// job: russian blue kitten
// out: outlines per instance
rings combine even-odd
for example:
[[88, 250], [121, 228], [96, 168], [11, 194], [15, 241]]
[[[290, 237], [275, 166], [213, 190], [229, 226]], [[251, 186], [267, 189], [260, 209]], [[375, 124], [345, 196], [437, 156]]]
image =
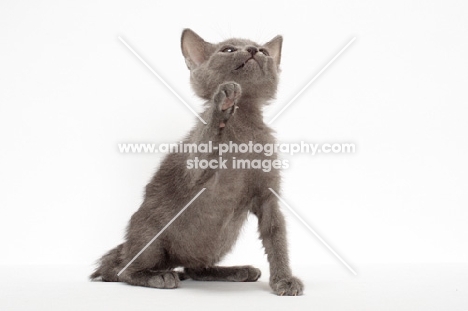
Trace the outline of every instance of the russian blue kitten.
[[[270, 265], [270, 286], [277, 295], [300, 295], [303, 291], [303, 283], [293, 276], [289, 265], [285, 221], [279, 209], [277, 199], [268, 187], [280, 192], [280, 174], [276, 169], [266, 172], [261, 169], [232, 169], [232, 158], [245, 159], [276, 160], [276, 153], [269, 157], [263, 154], [235, 153], [223, 154], [227, 168], [219, 169], [188, 169], [186, 160], [201, 159], [219, 159], [218, 151], [212, 153], [171, 153], [162, 162], [159, 169], [146, 187], [144, 202], [131, 218], [127, 230], [125, 241], [103, 256], [91, 279], [99, 278], [103, 281], [115, 282], [119, 281], [134, 285], [161, 288], [177, 288], [181, 280], [188, 278], [195, 280], [253, 282], [260, 277], [262, 271], [251, 266], [222, 267], [216, 265], [232, 248], [249, 212], [257, 216], [259, 231]], [[263, 45], [244, 39], [230, 39], [217, 44], [208, 43], [191, 30], [187, 29], [182, 32], [182, 52], [190, 72], [191, 83], [197, 95], [206, 100], [206, 107], [201, 116], [208, 124], [199, 122], [185, 138], [184, 143], [207, 143], [212, 140], [214, 146], [231, 141], [238, 144], [251, 142], [264, 144], [275, 143], [272, 131], [263, 121], [262, 107], [275, 96], [281, 55], [282, 37], [278, 36]], [[122, 274], [117, 275], [148, 242], [192, 199], [203, 189], [207, 188]], [[183, 266], [183, 272], [173, 270]]]

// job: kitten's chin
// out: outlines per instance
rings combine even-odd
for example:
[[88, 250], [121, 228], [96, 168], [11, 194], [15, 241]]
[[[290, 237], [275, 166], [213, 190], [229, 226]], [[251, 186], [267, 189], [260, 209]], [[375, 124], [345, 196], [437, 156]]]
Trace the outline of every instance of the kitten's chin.
[[260, 67], [259, 63], [255, 60], [254, 59], [250, 59], [244, 64], [243, 68], [246, 70], [250, 70], [259, 69]]
[[235, 71], [239, 71], [245, 69], [251, 69], [255, 67], [260, 67], [260, 65], [257, 60], [256, 60], [253, 58], [249, 58], [249, 59], [240, 64], [239, 66], [235, 68]]

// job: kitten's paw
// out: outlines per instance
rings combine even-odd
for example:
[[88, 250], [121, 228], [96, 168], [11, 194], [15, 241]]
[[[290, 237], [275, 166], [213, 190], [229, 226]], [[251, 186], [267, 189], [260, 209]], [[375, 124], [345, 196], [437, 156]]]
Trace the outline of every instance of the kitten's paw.
[[249, 282], [254, 282], [258, 280], [260, 278], [261, 274], [261, 270], [257, 268], [250, 266], [247, 267], [248, 274], [248, 278], [244, 281]]
[[252, 266], [240, 266], [238, 267], [234, 267], [236, 273], [229, 278], [228, 279], [228, 280], [238, 282], [254, 282], [258, 280], [260, 278], [261, 274], [261, 270]]
[[304, 286], [302, 282], [302, 281], [295, 277], [291, 276], [291, 277], [284, 278], [279, 280], [275, 282], [271, 281], [270, 285], [275, 293], [276, 294], [282, 296], [297, 296], [302, 294], [303, 292]]
[[225, 127], [226, 122], [235, 112], [238, 107], [236, 106], [237, 102], [241, 95], [241, 87], [238, 83], [234, 82], [225, 82], [227, 83], [220, 84], [216, 93], [214, 97], [214, 102], [217, 109], [217, 113], [221, 115], [221, 119], [219, 127], [221, 128]]
[[148, 281], [148, 285], [151, 287], [165, 289], [171, 289], [176, 288], [179, 286], [180, 278], [179, 280], [179, 275], [178, 273], [173, 271], [168, 271], [170, 272], [162, 272], [159, 274], [152, 276]]

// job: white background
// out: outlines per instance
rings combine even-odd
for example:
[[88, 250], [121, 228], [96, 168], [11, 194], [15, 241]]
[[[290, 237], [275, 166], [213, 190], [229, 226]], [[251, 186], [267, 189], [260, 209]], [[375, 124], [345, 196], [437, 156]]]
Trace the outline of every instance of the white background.
[[[125, 155], [118, 152], [117, 144], [123, 142], [178, 142], [198, 120], [117, 39], [121, 36], [188, 102], [199, 112], [202, 106], [189, 87], [189, 74], [180, 51], [180, 35], [183, 28], [190, 27], [208, 41], [217, 42], [232, 36], [246, 37], [264, 43], [279, 33], [284, 36], [281, 82], [277, 99], [264, 113], [268, 121], [353, 37], [358, 38], [349, 48], [273, 125], [281, 142], [351, 142], [357, 145], [356, 155], [288, 156], [292, 166], [284, 172], [283, 197], [357, 272], [364, 263], [466, 263], [468, 259], [467, 135], [468, 29], [468, 1], [392, 1], [388, 3], [371, 1], [351, 2], [236, 1], [231, 4], [215, 1], [170, 2], [154, 1], [80, 1], [75, 3], [55, 1], [2, 1], [0, 5], [0, 226], [1, 264], [90, 264], [122, 240], [126, 223], [141, 202], [144, 187], [161, 161], [161, 156], [146, 154]], [[345, 275], [352, 275], [284, 208], [287, 217], [292, 266], [329, 263]], [[267, 261], [257, 237], [255, 219], [250, 219], [237, 246], [226, 262], [262, 264]]]

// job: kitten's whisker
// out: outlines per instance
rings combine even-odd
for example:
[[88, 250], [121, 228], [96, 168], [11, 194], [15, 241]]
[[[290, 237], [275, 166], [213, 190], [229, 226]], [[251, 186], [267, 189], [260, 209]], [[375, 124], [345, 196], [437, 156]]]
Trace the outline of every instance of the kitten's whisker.
[[356, 37], [353, 37], [332, 59], [307, 83], [286, 105], [267, 123], [270, 124], [278, 118], [295, 100], [315, 81], [334, 61], [355, 41]]
[[294, 210], [294, 209], [287, 204], [272, 188], [268, 188], [279, 200], [282, 204], [288, 208], [299, 221], [303, 223], [307, 229], [312, 232], [319, 241], [334, 255], [343, 265], [355, 275], [357, 275], [357, 274], [353, 268], [333, 250], [324, 239], [317, 234], [317, 232], [308, 225]]
[[153, 73], [178, 99], [203, 123], [206, 125], [207, 124], [205, 120], [197, 113], [193, 110], [191, 106], [176, 92], [174, 90], [169, 84], [167, 84], [165, 80], [161, 78], [161, 76], [137, 53], [135, 51], [122, 37], [118, 36], [118, 38], [135, 56]]

